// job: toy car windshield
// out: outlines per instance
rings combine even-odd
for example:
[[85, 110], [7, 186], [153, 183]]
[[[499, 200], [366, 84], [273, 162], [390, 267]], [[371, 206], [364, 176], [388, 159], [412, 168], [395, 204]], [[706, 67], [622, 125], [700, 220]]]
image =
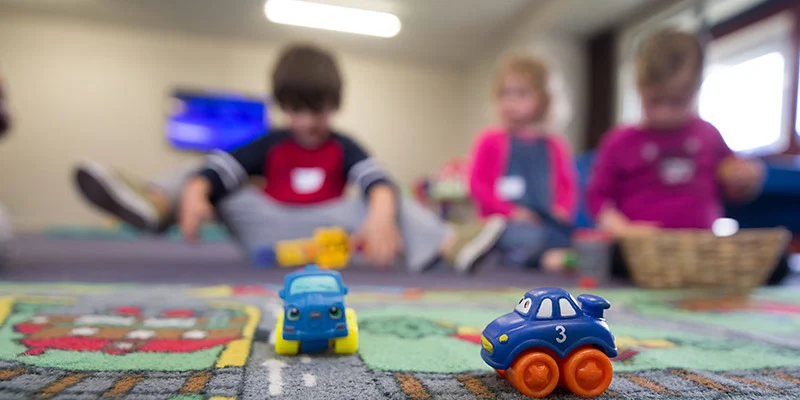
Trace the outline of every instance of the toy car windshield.
[[341, 293], [341, 287], [334, 276], [324, 275], [319, 275], [317, 276], [307, 276], [294, 279], [291, 284], [289, 290], [289, 295], [295, 295], [305, 293]]

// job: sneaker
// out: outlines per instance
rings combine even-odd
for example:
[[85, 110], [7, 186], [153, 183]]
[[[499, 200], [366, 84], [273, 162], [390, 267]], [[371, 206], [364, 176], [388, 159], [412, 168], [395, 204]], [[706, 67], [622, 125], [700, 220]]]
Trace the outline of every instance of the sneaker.
[[134, 183], [131, 179], [124, 178], [119, 174], [112, 173], [97, 163], [89, 162], [83, 162], [75, 170], [75, 180], [80, 192], [88, 202], [133, 226], [146, 232], [159, 232], [161, 224], [157, 209], [146, 197], [146, 185]]
[[479, 224], [459, 227], [457, 231], [458, 238], [451, 252], [452, 255], [451, 260], [456, 271], [462, 274], [472, 272], [475, 264], [493, 248], [505, 230], [506, 226], [506, 222], [504, 218], [497, 216], [492, 216], [486, 220], [483, 224]]

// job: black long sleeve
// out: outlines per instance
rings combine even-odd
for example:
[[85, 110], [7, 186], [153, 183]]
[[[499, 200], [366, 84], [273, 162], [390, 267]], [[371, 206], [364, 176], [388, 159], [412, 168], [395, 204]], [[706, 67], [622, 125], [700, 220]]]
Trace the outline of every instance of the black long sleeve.
[[385, 184], [394, 187], [394, 185], [389, 177], [375, 159], [369, 156], [367, 152], [356, 142], [351, 138], [337, 134], [336, 138], [342, 145], [344, 149], [345, 172], [349, 182], [359, 186], [364, 194], [368, 195], [369, 191], [376, 185], [381, 184]]
[[209, 156], [205, 168], [200, 171], [199, 175], [205, 177], [211, 184], [210, 198], [213, 204], [222, 199], [229, 193], [239, 188], [247, 181], [249, 177], [263, 174], [266, 155], [271, 148], [287, 137], [288, 133], [284, 131], [275, 131], [229, 153], [221, 151], [216, 151]]

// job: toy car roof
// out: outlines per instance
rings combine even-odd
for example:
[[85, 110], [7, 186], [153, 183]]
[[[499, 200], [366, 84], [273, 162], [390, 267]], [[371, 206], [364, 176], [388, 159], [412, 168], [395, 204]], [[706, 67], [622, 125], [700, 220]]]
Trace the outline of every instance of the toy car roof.
[[547, 297], [559, 297], [561, 296], [566, 297], [570, 296], [569, 292], [561, 288], [551, 287], [547, 287], [543, 288], [539, 288], [531, 290], [525, 294], [528, 297], [536, 298]]
[[313, 275], [328, 275], [340, 278], [341, 274], [337, 271], [333, 270], [321, 269], [316, 265], [308, 265], [303, 268], [286, 275], [285, 282], [298, 277], [304, 276]]

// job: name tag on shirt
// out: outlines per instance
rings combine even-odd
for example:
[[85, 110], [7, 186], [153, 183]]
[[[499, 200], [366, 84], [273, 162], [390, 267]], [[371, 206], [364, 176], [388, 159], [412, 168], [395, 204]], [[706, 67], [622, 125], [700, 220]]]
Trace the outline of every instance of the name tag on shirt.
[[522, 199], [526, 192], [526, 182], [524, 178], [520, 176], [507, 176], [502, 178], [497, 182], [496, 189], [496, 194], [501, 199], [509, 201], [514, 201]]
[[291, 172], [291, 180], [292, 188], [299, 194], [310, 194], [319, 191], [325, 181], [326, 175], [325, 170], [321, 168], [294, 168]]

